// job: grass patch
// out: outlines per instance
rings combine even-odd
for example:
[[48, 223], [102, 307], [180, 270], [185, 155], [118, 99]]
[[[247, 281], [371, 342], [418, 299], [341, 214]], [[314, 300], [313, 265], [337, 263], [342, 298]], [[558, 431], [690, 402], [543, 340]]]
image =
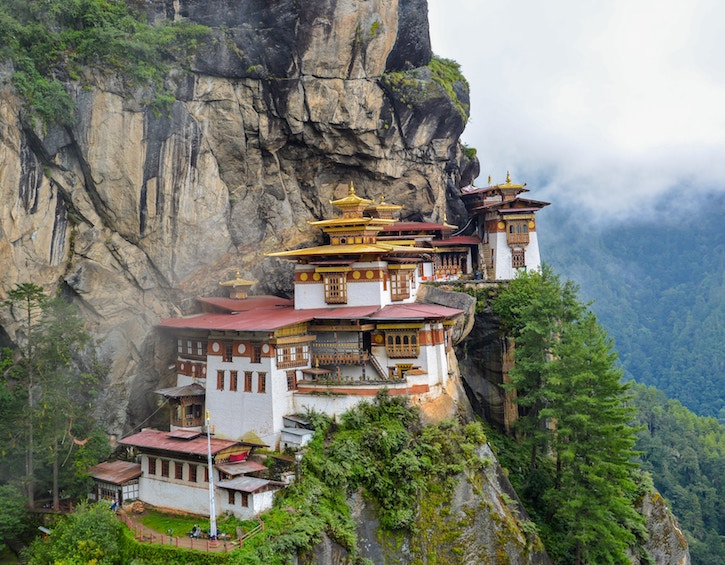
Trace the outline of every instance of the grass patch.
[[[170, 529], [173, 536], [186, 536], [192, 529], [196, 525], [200, 527], [203, 532], [208, 532], [210, 525], [209, 519], [201, 517], [189, 515], [181, 515], [163, 512], [156, 510], [147, 510], [141, 520], [142, 524], [147, 527], [162, 534], [168, 534]], [[232, 516], [221, 516], [217, 518], [217, 526], [221, 534], [225, 534], [236, 539], [236, 528], [240, 525], [245, 532], [250, 530], [258, 525], [257, 521], [241, 520]]]

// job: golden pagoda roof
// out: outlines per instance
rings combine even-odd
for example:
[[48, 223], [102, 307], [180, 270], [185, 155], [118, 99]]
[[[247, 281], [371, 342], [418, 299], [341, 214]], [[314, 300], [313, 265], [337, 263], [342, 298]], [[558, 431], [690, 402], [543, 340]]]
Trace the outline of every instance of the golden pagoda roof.
[[329, 256], [340, 255], [388, 254], [397, 252], [410, 253], [431, 253], [431, 248], [418, 248], [412, 246], [389, 244], [376, 243], [378, 244], [348, 244], [326, 245], [287, 251], [277, 252], [266, 254], [266, 256], [275, 257], [307, 257], [321, 255]]
[[397, 211], [401, 210], [404, 206], [391, 204], [385, 202], [385, 196], [381, 194], [381, 199], [380, 203], [369, 206], [364, 211], [373, 211], [378, 213], [382, 212], [387, 214], [391, 216]]
[[228, 281], [218, 283], [222, 286], [240, 287], [247, 286], [251, 286], [259, 282], [255, 280], [250, 280], [242, 279], [239, 269], [236, 272], [236, 278]]
[[330, 203], [335, 206], [344, 210], [355, 209], [359, 209], [373, 202], [372, 200], [365, 199], [356, 195], [353, 183], [351, 180], [347, 197], [336, 200], [331, 200]]
[[396, 219], [374, 218], [365, 216], [359, 217], [342, 217], [338, 218], [314, 221], [309, 221], [307, 224], [320, 227], [337, 227], [348, 226], [357, 228], [371, 226], [385, 226], [396, 222]]
[[522, 184], [516, 184], [511, 182], [511, 178], [509, 170], [507, 171], [506, 180], [504, 184], [495, 185], [495, 188], [506, 189], [523, 189], [526, 187], [526, 183]]

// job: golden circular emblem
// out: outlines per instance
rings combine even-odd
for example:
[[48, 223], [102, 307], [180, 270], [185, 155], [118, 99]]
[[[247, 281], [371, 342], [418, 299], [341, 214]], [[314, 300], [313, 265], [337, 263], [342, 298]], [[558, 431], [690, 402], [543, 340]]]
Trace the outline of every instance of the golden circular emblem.
[[321, 277], [319, 273], [314, 273], [313, 276], [313, 280], [318, 281], [322, 278]]
[[358, 271], [354, 271], [352, 277], [356, 280], [360, 278], [361, 276], [360, 272]]
[[505, 223], [503, 221], [499, 221], [497, 227], [501, 230], [505, 229]]
[[529, 221], [528, 224], [529, 229], [534, 229], [535, 225], [534, 221], [532, 220], [533, 221]]
[[306, 281], [308, 278], [308, 274], [306, 273], [301, 273], [300, 276], [300, 280], [302, 281]]
[[371, 279], [375, 276], [374, 275], [373, 271], [366, 271], [365, 275], [367, 279]]

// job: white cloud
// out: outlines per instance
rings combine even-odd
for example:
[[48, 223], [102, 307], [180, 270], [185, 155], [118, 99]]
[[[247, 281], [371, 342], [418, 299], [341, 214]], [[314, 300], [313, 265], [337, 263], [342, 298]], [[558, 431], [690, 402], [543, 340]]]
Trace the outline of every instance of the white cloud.
[[646, 214], [654, 201], [685, 185], [690, 194], [725, 189], [725, 66], [720, 59], [725, 50], [725, 35], [717, 28], [725, 18], [725, 3], [710, 0], [488, 0], [429, 0], [431, 33], [434, 53], [458, 61], [471, 85], [471, 119], [462, 139], [477, 149], [482, 166], [482, 185], [489, 173], [497, 182], [510, 170], [516, 181], [529, 181], [533, 197], [550, 198], [557, 205], [563, 198], [591, 208], [602, 217]]

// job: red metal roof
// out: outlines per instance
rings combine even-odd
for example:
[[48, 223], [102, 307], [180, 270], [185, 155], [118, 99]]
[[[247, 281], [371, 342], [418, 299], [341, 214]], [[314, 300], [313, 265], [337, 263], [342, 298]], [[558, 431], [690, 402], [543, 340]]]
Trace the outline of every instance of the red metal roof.
[[457, 245], [477, 245], [481, 243], [481, 238], [477, 236], [465, 236], [461, 235], [444, 239], [432, 240], [433, 245], [441, 247]]
[[419, 232], [451, 230], [453, 226], [428, 222], [398, 222], [396, 223], [387, 225], [383, 227], [383, 232], [415, 231]]
[[419, 320], [433, 318], [449, 318], [463, 313], [462, 310], [439, 305], [423, 303], [409, 303], [403, 304], [387, 305], [379, 311], [372, 315], [369, 319], [378, 320], [409, 320], [414, 319]]
[[140, 464], [124, 461], [105, 461], [89, 469], [88, 474], [96, 480], [118, 485], [121, 485], [126, 482], [137, 478], [142, 475], [142, 469]]
[[269, 468], [261, 464], [253, 461], [242, 461], [244, 462], [224, 463], [215, 465], [215, 468], [233, 477], [240, 475], [244, 475], [248, 473], [265, 471]]
[[333, 308], [319, 308], [304, 311], [312, 314], [313, 318], [319, 320], [340, 319], [351, 320], [363, 318], [372, 314], [378, 310], [379, 306], [372, 305], [372, 306], [343, 307]]
[[203, 304], [207, 304], [231, 312], [241, 312], [264, 307], [289, 306], [293, 304], [292, 300], [270, 295], [262, 295], [260, 296], [251, 296], [245, 299], [234, 299], [223, 297], [203, 297], [197, 298], [197, 301]]
[[[152, 429], [145, 429], [140, 432], [122, 439], [120, 443], [124, 445], [129, 445], [143, 448], [154, 449], [183, 454], [203, 455], [207, 454], [207, 436], [200, 436], [189, 439], [174, 438], [169, 432]], [[243, 445], [241, 442], [216, 438], [211, 438], [211, 450], [212, 454], [216, 454], [232, 446]]]
[[293, 324], [309, 321], [313, 318], [310, 310], [296, 310], [291, 307], [281, 307], [260, 308], [248, 311], [236, 313], [210, 313], [182, 318], [170, 318], [162, 320], [158, 325], [162, 327], [207, 330], [250, 331], [272, 331]]

